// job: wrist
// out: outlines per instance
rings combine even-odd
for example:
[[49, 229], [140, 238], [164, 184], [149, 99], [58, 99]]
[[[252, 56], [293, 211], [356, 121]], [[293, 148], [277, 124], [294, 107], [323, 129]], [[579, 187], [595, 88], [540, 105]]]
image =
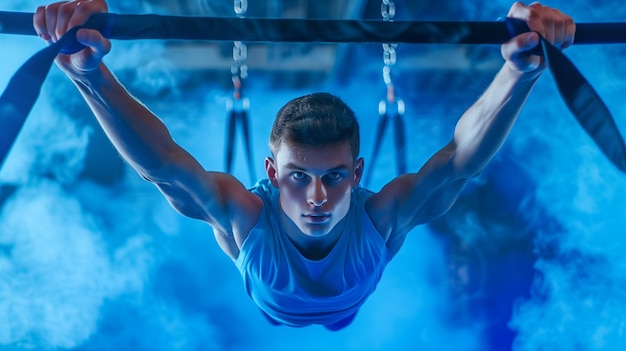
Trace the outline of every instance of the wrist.
[[109, 84], [110, 80], [113, 79], [113, 76], [103, 63], [100, 63], [95, 69], [91, 70], [75, 70], [67, 73], [69, 77], [77, 86], [87, 88], [91, 90], [94, 88], [101, 88]]
[[544, 65], [541, 65], [536, 68], [532, 70], [525, 71], [519, 69], [516, 64], [510, 61], [506, 61], [504, 65], [503, 70], [513, 79], [520, 82], [534, 82], [541, 76], [545, 69]]

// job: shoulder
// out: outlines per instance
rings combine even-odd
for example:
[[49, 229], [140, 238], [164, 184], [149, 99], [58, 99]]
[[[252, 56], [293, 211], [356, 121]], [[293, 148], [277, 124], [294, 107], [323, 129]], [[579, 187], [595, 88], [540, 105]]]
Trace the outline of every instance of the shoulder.
[[384, 186], [379, 192], [371, 192], [365, 202], [365, 210], [376, 229], [385, 241], [389, 239], [395, 226], [396, 219], [395, 217], [400, 199], [399, 197], [404, 189], [408, 188], [403, 185], [405, 176], [400, 176]]
[[263, 201], [259, 195], [253, 191], [255, 188], [247, 188], [237, 179], [230, 174], [218, 172], [205, 172], [205, 186], [214, 188], [208, 193], [215, 193], [218, 195], [201, 200], [202, 208], [206, 211], [205, 216], [206, 221], [216, 230], [225, 235], [233, 237], [238, 247], [244, 241], [250, 230], [258, 220], [264, 205]]
[[467, 179], [458, 175], [455, 171], [453, 163], [453, 149], [448, 145], [431, 157], [417, 173], [405, 174], [394, 179], [383, 187], [380, 191], [372, 195], [366, 202], [366, 210], [375, 226], [386, 241], [402, 241], [406, 234], [418, 225], [428, 222], [446, 212], [455, 201]]
[[276, 206], [278, 199], [278, 190], [272, 185], [270, 181], [266, 179], [261, 179], [253, 187], [245, 189], [245, 191], [241, 193], [239, 198], [234, 200], [231, 210], [233, 214], [233, 233], [239, 249], [247, 238], [250, 232], [259, 221], [265, 210], [268, 211], [268, 215], [272, 216], [272, 209]]

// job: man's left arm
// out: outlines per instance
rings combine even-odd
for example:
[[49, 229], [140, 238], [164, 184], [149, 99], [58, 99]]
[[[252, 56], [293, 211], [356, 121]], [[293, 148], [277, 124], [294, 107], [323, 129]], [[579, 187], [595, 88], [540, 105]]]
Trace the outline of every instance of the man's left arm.
[[[502, 46], [502, 53], [505, 63], [481, 97], [464, 113], [457, 123], [451, 141], [431, 157], [417, 173], [400, 176], [389, 183], [369, 200], [367, 204], [368, 214], [394, 254], [400, 247], [406, 234], [417, 225], [427, 222], [443, 214], [453, 205], [468, 179], [480, 173], [498, 151], [508, 136], [517, 118], [535, 83], [545, 68], [543, 57], [528, 54], [528, 51], [539, 43], [539, 35], [533, 31], [516, 36]], [[548, 41], [562, 49], [572, 44], [575, 28], [572, 18], [555, 9], [548, 8], [537, 3], [527, 6], [516, 2], [511, 8], [509, 16], [526, 21], [530, 28], [539, 33]]]
[[485, 92], [472, 107], [467, 110], [457, 123], [452, 141], [455, 149], [453, 171], [462, 177], [470, 177], [480, 172], [500, 148], [511, 130], [533, 86], [545, 68], [545, 60], [542, 56], [529, 55], [528, 51], [539, 44], [539, 33], [549, 42], [561, 49], [569, 47], [574, 40], [575, 26], [572, 18], [555, 9], [534, 2], [529, 7], [517, 1], [511, 8], [507, 16], [525, 21], [532, 32], [519, 35], [500, 47], [505, 63]]
[[459, 178], [470, 178], [480, 173], [499, 150], [511, 131], [528, 96], [540, 74], [536, 73], [522, 73], [511, 68], [506, 63], [497, 74], [491, 84], [483, 94], [462, 116], [457, 122], [452, 139], [449, 146], [452, 150], [449, 162], [451, 162], [450, 169], [453, 175]]
[[520, 111], [539, 75], [526, 75], [512, 69], [505, 64], [484, 93], [459, 119], [450, 142], [432, 156], [417, 173], [401, 175], [386, 185], [367, 202], [367, 211], [374, 224], [385, 240], [391, 253], [395, 254], [402, 244], [407, 233], [416, 226], [430, 221], [442, 215], [451, 208], [468, 180], [480, 173], [501, 147], [513, 126]]

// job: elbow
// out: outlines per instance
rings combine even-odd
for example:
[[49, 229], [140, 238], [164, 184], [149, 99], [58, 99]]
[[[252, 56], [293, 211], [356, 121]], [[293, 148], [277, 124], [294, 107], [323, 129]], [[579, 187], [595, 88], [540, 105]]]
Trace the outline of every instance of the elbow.
[[458, 178], [467, 179], [478, 177], [484, 171], [486, 164], [481, 162], [461, 162], [455, 166], [455, 173]]
[[459, 163], [454, 165], [454, 173], [458, 178], [463, 179], [469, 179], [474, 178], [480, 176], [483, 172], [485, 168], [486, 164], [482, 163], [464, 162], [458, 162]]
[[484, 170], [488, 162], [476, 152], [466, 152], [466, 149], [454, 147], [454, 151], [450, 153], [450, 158], [449, 163], [453, 170], [451, 174], [455, 174], [458, 179], [470, 179], [479, 176]]

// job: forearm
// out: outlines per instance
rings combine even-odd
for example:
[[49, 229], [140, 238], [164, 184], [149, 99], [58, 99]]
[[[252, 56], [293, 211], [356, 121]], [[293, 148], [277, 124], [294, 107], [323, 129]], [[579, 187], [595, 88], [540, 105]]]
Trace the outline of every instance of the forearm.
[[86, 74], [83, 78], [73, 80], [76, 85], [95, 115], [99, 123], [115, 147], [125, 160], [142, 175], [148, 177], [160, 170], [178, 148], [172, 139], [169, 132], [165, 126], [152, 112], [130, 95], [113, 74], [108, 70], [104, 64], [100, 64], [99, 68]]
[[528, 73], [524, 74], [514, 70], [505, 63], [490, 85], [477, 102], [468, 109], [459, 120], [454, 131], [453, 142], [455, 147], [454, 158], [454, 167], [459, 176], [470, 177], [480, 172], [498, 151], [509, 134], [528, 96], [540, 74], [534, 73]]

